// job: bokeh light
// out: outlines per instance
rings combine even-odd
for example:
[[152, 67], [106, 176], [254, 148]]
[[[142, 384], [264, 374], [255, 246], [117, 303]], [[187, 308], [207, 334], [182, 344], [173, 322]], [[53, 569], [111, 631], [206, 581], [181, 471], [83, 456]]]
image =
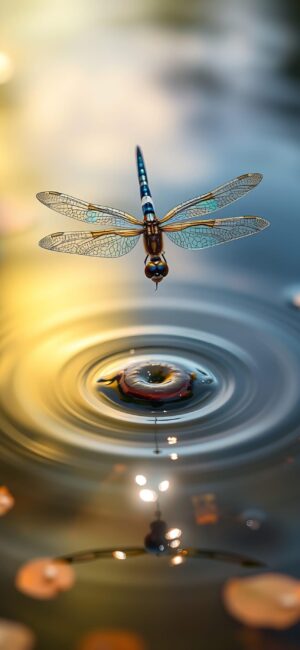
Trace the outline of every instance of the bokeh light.
[[295, 293], [292, 298], [292, 303], [295, 308], [300, 309], [300, 292], [296, 293]]
[[12, 77], [14, 73], [14, 65], [10, 55], [2, 51], [0, 51], [0, 84], [4, 84], [8, 82]]
[[171, 528], [173, 529], [169, 529], [166, 534], [166, 538], [169, 540], [174, 540], [180, 538], [182, 534], [182, 531], [178, 528]]
[[246, 508], [239, 516], [239, 520], [241, 524], [251, 531], [255, 532], [260, 530], [266, 520], [266, 515], [261, 509], [257, 508]]
[[257, 627], [267, 627], [277, 629], [286, 629], [300, 620], [300, 581], [294, 579], [288, 576], [274, 573], [269, 573], [249, 577], [232, 579], [227, 582], [223, 591], [223, 599], [226, 609], [234, 618], [247, 625]]
[[177, 444], [178, 439], [177, 438], [176, 436], [168, 436], [167, 441], [169, 445], [172, 445]]
[[125, 560], [127, 557], [125, 552], [118, 550], [117, 550], [112, 553], [112, 554], [115, 559], [120, 560]]
[[92, 632], [84, 637], [75, 650], [146, 650], [146, 646], [144, 640], [139, 636], [133, 632], [118, 630], [101, 630]]
[[186, 558], [181, 555], [177, 555], [173, 557], [172, 557], [170, 561], [170, 564], [173, 566], [178, 566], [184, 563], [186, 559]]
[[0, 516], [4, 516], [8, 512], [14, 507], [15, 500], [13, 496], [9, 490], [6, 486], [0, 486]]
[[157, 494], [154, 490], [148, 489], [141, 489], [139, 495], [141, 500], [145, 502], [155, 502], [157, 499]]
[[32, 631], [26, 626], [20, 623], [9, 620], [0, 619], [0, 650], [32, 650], [35, 646], [35, 637]]
[[179, 539], [175, 539], [171, 541], [170, 542], [169, 546], [173, 549], [175, 549], [179, 547], [180, 545], [180, 541]]
[[42, 558], [31, 561], [20, 568], [17, 574], [15, 583], [18, 590], [22, 593], [33, 598], [44, 600], [52, 599], [58, 596], [60, 592], [65, 592], [72, 588], [75, 581], [75, 575], [72, 567], [66, 563], [61, 561], [55, 560], [51, 558]]
[[168, 480], [164, 480], [160, 482], [158, 487], [160, 492], [166, 492], [169, 488], [170, 484]]
[[147, 481], [147, 479], [144, 475], [138, 474], [140, 475], [136, 475], [135, 480], [136, 484], [140, 486], [142, 486], [146, 485]]

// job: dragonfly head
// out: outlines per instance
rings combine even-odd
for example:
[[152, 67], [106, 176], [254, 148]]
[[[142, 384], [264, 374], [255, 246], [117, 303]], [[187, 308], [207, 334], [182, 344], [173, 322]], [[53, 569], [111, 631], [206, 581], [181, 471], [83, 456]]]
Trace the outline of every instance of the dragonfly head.
[[150, 260], [145, 266], [145, 275], [157, 284], [162, 281], [164, 277], [168, 274], [169, 269], [168, 268], [167, 262], [157, 255], [158, 256], [151, 256]]

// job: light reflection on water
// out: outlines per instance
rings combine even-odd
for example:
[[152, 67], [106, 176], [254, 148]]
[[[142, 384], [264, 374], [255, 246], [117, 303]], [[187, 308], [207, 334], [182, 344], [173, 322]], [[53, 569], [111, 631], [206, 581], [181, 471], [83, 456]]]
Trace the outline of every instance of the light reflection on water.
[[[245, 456], [259, 458], [260, 452], [290, 443], [297, 436], [299, 367], [299, 348], [296, 334], [293, 329], [298, 316], [287, 309], [281, 311], [234, 292], [175, 284], [182, 298], [179, 304], [172, 292], [172, 284], [168, 288], [168, 295], [155, 295], [151, 299], [142, 297], [137, 283], [135, 297], [123, 300], [110, 298], [99, 303], [89, 300], [89, 308], [79, 297], [85, 293], [85, 280], [77, 286], [76, 309], [64, 306], [54, 314], [52, 301], [45, 302], [43, 312], [31, 328], [33, 313], [28, 311], [28, 321], [23, 320], [21, 344], [7, 345], [3, 368], [2, 407], [7, 419], [4, 428], [8, 435], [8, 442], [39, 456], [90, 469], [105, 462], [105, 454], [128, 458], [152, 456], [155, 417], [159, 434], [165, 441], [171, 434], [180, 438], [179, 453], [182, 459], [192, 456], [192, 464], [226, 466]], [[132, 360], [131, 349], [138, 360], [144, 355], [151, 358], [151, 350], [162, 359], [201, 370], [214, 378], [214, 389], [203, 396], [200, 383], [193, 400], [155, 409], [150, 404], [140, 411], [123, 402], [118, 404], [101, 398], [96, 383], [102, 368], [113, 368], [117, 358], [120, 368]], [[11, 333], [18, 328], [18, 322], [7, 321]], [[94, 292], [90, 281], [90, 296], [101, 286], [98, 280], [94, 281]], [[170, 449], [165, 445], [164, 454], [168, 455]], [[84, 461], [81, 455], [83, 449], [87, 453]]]

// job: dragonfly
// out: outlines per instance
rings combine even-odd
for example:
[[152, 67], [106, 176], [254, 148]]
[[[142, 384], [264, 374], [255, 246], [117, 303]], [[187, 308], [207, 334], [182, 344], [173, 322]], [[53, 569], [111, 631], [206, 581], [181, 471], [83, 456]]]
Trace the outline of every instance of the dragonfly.
[[96, 225], [97, 230], [58, 232], [46, 236], [40, 240], [39, 246], [52, 251], [96, 257], [113, 258], [124, 256], [132, 250], [142, 235], [146, 254], [144, 264], [146, 277], [152, 280], [157, 285], [168, 275], [169, 269], [165, 255], [163, 238], [165, 234], [173, 243], [182, 248], [192, 250], [203, 249], [255, 234], [270, 225], [267, 220], [256, 216], [246, 216], [211, 219], [202, 219], [207, 215], [234, 202], [257, 186], [263, 178], [261, 173], [249, 173], [241, 175], [209, 192], [179, 204], [161, 218], [157, 217], [149, 185], [144, 159], [141, 149], [136, 147], [136, 156], [143, 220], [117, 209], [87, 202], [56, 191], [45, 191], [37, 194], [38, 200], [56, 212], [88, 224]]
[[180, 539], [181, 535], [181, 530], [176, 528], [170, 529], [165, 521], [161, 519], [161, 512], [158, 510], [155, 514], [156, 518], [150, 524], [150, 530], [144, 538], [144, 545], [139, 547], [119, 547], [103, 549], [93, 549], [56, 557], [55, 561], [65, 562], [71, 564], [83, 563], [101, 559], [109, 559], [124, 560], [129, 558], [151, 554], [158, 557], [163, 556], [167, 556], [173, 565], [179, 564], [188, 558], [195, 559], [205, 559], [214, 560], [237, 565], [247, 568], [261, 568], [266, 566], [264, 562], [242, 554], [219, 550], [189, 547], [183, 546]]

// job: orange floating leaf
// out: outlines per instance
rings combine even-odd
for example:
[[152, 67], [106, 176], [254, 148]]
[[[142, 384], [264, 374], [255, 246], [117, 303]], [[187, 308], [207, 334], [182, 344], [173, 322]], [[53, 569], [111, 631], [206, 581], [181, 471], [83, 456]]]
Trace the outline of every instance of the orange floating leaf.
[[241, 622], [247, 625], [257, 627], [267, 627], [277, 629], [286, 629], [300, 620], [300, 582], [288, 576], [277, 574], [268, 573], [245, 578], [230, 579], [226, 584], [223, 593], [223, 600], [226, 608], [230, 614]]
[[26, 595], [39, 599], [51, 599], [56, 597], [61, 592], [67, 591], [73, 586], [75, 579], [73, 568], [65, 562], [52, 559], [53, 558], [41, 558], [32, 561], [24, 565], [17, 574], [15, 583], [17, 589]]

